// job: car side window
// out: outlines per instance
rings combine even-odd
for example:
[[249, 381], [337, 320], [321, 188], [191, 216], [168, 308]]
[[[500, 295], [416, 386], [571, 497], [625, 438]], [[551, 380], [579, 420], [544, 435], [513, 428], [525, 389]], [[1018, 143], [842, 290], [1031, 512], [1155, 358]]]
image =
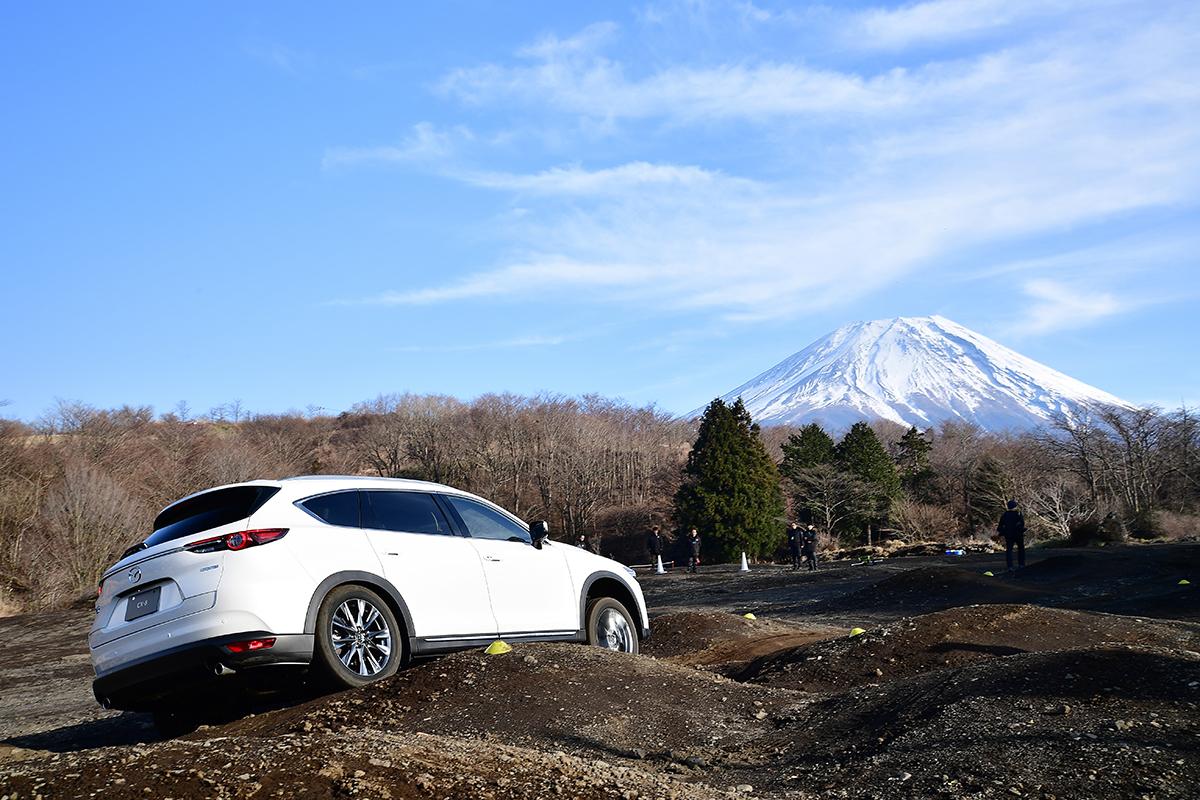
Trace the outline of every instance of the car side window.
[[352, 490], [321, 495], [304, 500], [298, 504], [307, 511], [329, 525], [360, 528], [360, 503], [358, 491]]
[[429, 493], [379, 490], [362, 492], [365, 499], [362, 524], [364, 528], [416, 533], [454, 535], [446, 520], [433, 497]]
[[531, 538], [525, 527], [493, 509], [475, 501], [451, 495], [443, 495], [444, 498], [458, 514], [465, 525], [471, 537], [476, 538], [531, 543]]

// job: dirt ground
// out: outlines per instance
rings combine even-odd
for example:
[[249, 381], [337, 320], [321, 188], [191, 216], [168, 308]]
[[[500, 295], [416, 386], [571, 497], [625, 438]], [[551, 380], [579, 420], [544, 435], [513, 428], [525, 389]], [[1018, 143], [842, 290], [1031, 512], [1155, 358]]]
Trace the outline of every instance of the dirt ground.
[[90, 609], [0, 619], [6, 654], [0, 665], [0, 797], [233, 797], [494, 798], [925, 797], [1196, 797], [1200, 763], [1200, 545], [1179, 544], [1031, 552], [1030, 567], [1010, 577], [995, 556], [895, 558], [873, 563], [831, 563], [815, 574], [762, 565], [744, 574], [730, 567], [641, 578], [653, 617], [653, 635], [636, 658], [575, 645], [529, 644], [497, 657], [473, 650], [419, 663], [390, 680], [356, 691], [316, 697], [303, 691], [222, 712], [203, 728], [177, 740], [159, 741], [145, 715], [104, 712], [92, 699], [85, 641]]

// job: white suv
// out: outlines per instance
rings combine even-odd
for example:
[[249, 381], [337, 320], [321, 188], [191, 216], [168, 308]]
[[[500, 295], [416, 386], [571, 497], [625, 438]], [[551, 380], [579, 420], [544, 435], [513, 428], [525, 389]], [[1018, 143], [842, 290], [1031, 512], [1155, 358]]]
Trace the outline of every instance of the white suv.
[[632, 571], [616, 562], [547, 538], [546, 522], [527, 525], [495, 504], [448, 486], [411, 480], [313, 476], [223, 486], [191, 495], [165, 508], [155, 520], [154, 532], [103, 574], [89, 643], [96, 675], [93, 686], [97, 701], [109, 708], [163, 711], [202, 683], [267, 665], [312, 665], [339, 686], [356, 686], [391, 675], [412, 656], [484, 645], [498, 638], [514, 641], [579, 641], [633, 654], [650, 629], [643, 595]]

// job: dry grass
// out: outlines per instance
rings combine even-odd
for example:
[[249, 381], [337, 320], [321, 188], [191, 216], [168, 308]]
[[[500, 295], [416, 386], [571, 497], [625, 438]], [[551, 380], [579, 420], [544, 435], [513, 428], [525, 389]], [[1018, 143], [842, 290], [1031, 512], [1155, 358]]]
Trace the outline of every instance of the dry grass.
[[5, 595], [0, 595], [0, 618], [15, 616], [22, 613], [22, 609], [18, 603]]
[[907, 499], [902, 499], [892, 503], [891, 512], [893, 524], [904, 533], [905, 538], [915, 541], [943, 541], [955, 538], [962, 527], [961, 519], [947, 506], [923, 503]]
[[1168, 541], [1182, 541], [1200, 538], [1200, 516], [1187, 514], [1182, 514], [1164, 511], [1155, 513], [1154, 524], [1156, 537]]

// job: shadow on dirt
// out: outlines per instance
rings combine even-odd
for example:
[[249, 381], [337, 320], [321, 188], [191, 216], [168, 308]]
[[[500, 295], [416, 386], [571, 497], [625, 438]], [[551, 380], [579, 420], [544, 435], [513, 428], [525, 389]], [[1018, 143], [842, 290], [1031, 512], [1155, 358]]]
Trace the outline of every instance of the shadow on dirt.
[[993, 657], [1000, 657], [1024, 653], [1029, 651], [1015, 647], [1000, 645], [991, 645], [954, 641], [950, 641], [930, 647], [928, 651], [935, 654], [958, 653], [970, 653]]
[[135, 745], [162, 740], [154, 728], [150, 714], [128, 712], [116, 717], [64, 726], [33, 734], [15, 736], [5, 739], [1, 743], [21, 748], [59, 753], [75, 752], [102, 747]]

